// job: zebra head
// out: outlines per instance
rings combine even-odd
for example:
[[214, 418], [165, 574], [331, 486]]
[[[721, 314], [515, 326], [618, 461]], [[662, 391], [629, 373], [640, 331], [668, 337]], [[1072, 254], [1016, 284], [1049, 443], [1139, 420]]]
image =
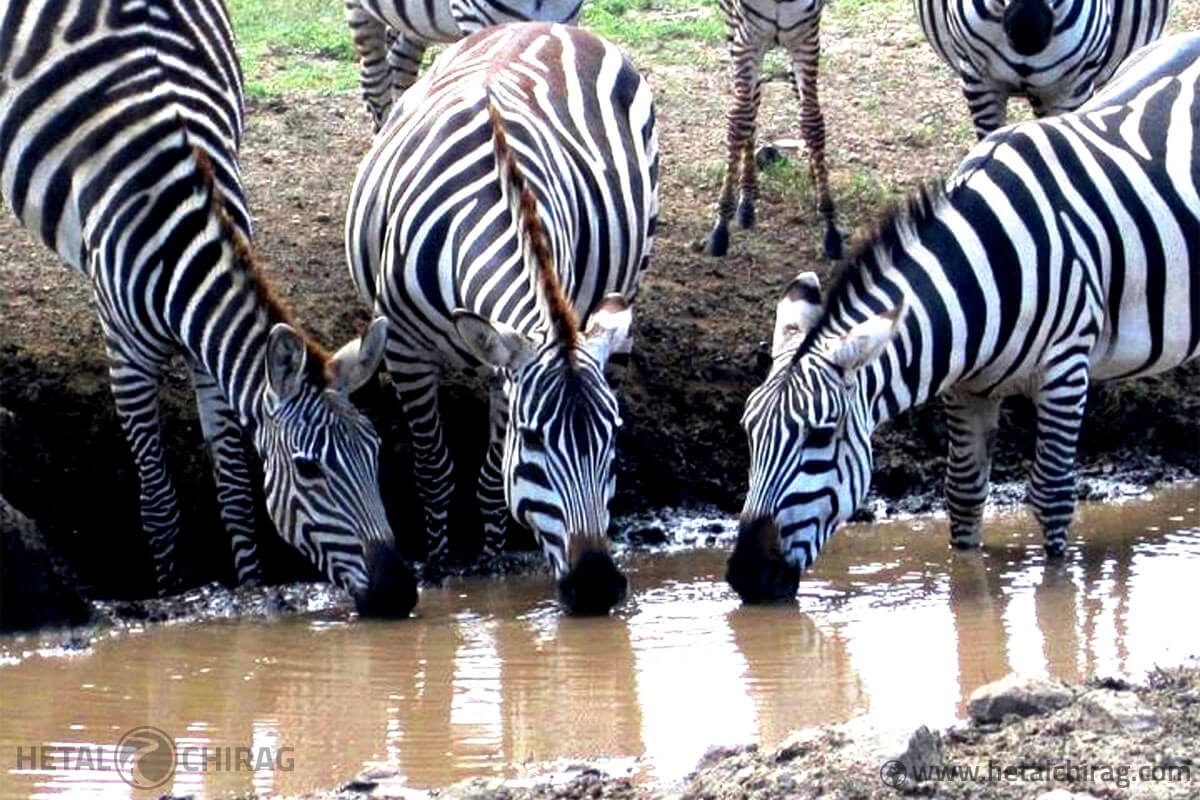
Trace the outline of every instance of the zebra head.
[[332, 581], [351, 592], [360, 613], [371, 616], [406, 617], [418, 601], [414, 573], [397, 552], [379, 492], [378, 457], [380, 441], [369, 420], [350, 402], [348, 395], [372, 378], [383, 355], [387, 327], [385, 319], [376, 319], [364, 338], [348, 343], [325, 363], [309, 350], [305, 340], [286, 323], [276, 323], [268, 337], [262, 423], [256, 431], [256, 443], [263, 458], [267, 509], [281, 535]]
[[747, 603], [792, 599], [796, 592], [801, 571], [813, 564], [830, 533], [853, 512], [867, 492], [872, 468], [871, 436], [873, 423], [865, 392], [859, 381], [860, 369], [877, 357], [896, 332], [900, 311], [877, 315], [840, 334], [813, 334], [823, 315], [820, 286], [812, 272], [795, 277], [778, 303], [772, 350], [773, 364], [766, 380], [749, 395], [742, 420], [750, 445], [749, 488], [740, 521], [738, 541], [728, 564], [727, 580]]
[[603, 374], [612, 354], [630, 352], [632, 308], [622, 295], [609, 295], [590, 318], [581, 335], [551, 332], [540, 343], [506, 325], [461, 309], [454, 314], [458, 333], [481, 361], [499, 370], [505, 379], [508, 408], [502, 471], [505, 497], [511, 515], [534, 532], [554, 570], [561, 602], [574, 614], [604, 614], [625, 598], [628, 581], [612, 561], [608, 546], [609, 504], [615, 489], [614, 459], [616, 433], [621, 424], [616, 396]]

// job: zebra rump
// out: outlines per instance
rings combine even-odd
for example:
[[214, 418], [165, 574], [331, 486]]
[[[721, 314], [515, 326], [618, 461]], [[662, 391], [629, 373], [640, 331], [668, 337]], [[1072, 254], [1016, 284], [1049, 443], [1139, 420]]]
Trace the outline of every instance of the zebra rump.
[[579, 16], [583, 0], [435, 0], [429, 3], [412, 0], [345, 0], [345, 14], [360, 61], [360, 75], [363, 97], [378, 132], [394, 103], [415, 80], [426, 49], [432, 44], [449, 43], [488, 27], [512, 22], [535, 21], [573, 24]]
[[1027, 97], [1037, 117], [1074, 111], [1105, 83], [1130, 53], [1160, 37], [1170, 13], [1170, 0], [1002, 0], [998, 5], [970, 0], [914, 0], [919, 24], [936, 53], [958, 73], [977, 135], [981, 138], [1005, 124], [1007, 100], [1013, 96]]

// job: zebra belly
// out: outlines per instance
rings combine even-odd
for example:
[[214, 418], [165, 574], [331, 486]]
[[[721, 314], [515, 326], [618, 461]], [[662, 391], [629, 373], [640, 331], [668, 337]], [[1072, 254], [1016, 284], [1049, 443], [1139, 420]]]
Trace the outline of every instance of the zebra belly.
[[[451, 12], [449, 0], [436, 0], [409, 5], [401, 0], [359, 0], [363, 8], [398, 32], [414, 36], [429, 42], [447, 43], [457, 41], [463, 34]], [[432, 11], [432, 16], [427, 12]]]

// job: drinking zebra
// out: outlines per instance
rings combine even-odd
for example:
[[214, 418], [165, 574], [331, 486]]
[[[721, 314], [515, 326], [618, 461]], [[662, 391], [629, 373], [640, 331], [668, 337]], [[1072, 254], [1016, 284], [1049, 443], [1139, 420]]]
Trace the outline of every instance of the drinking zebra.
[[828, 172], [825, 160], [825, 127], [818, 96], [819, 30], [823, 0], [720, 0], [732, 62], [732, 91], [727, 112], [727, 161], [714, 227], [698, 246], [710, 255], [723, 256], [727, 253], [729, 237], [728, 225], [736, 209], [738, 222], [744, 228], [753, 227], [756, 218], [755, 207], [758, 192], [755, 153], [756, 119], [761, 96], [761, 70], [766, 50], [777, 45], [787, 49], [791, 57], [789, 69], [792, 86], [801, 104], [801, 131], [808, 153], [810, 173], [819, 211], [825, 222], [824, 250], [827, 257], [833, 259], [841, 257], [842, 241], [835, 223], [835, 211], [828, 184]]
[[508, 513], [533, 530], [554, 570], [563, 604], [576, 613], [605, 613], [623, 597], [627, 583], [608, 555], [607, 537], [619, 403], [603, 374], [610, 357], [631, 348], [632, 299], [648, 262], [657, 218], [658, 153], [650, 88], [616, 47], [580, 29], [538, 22], [487, 28], [447, 50], [401, 102], [358, 169], [347, 215], [346, 246], [352, 275], [365, 299], [389, 320], [386, 361], [413, 438], [416, 482], [425, 502], [430, 561], [437, 562], [445, 552], [453, 466], [443, 438], [437, 391], [443, 369], [482, 366], [492, 374], [489, 446], [476, 491], [484, 522], [485, 554], [502, 549]]
[[1038, 117], [1075, 110], [1110, 79], [1115, 70], [1132, 52], [1161, 36], [1170, 11], [1170, 0], [1003, 0], [991, 4], [969, 0], [915, 0], [918, 22], [937, 54], [959, 74], [976, 133], [979, 139], [1005, 124], [1007, 100], [1013, 95], [1026, 97]]
[[434, 0], [430, 3], [411, 0], [345, 0], [345, 14], [360, 61], [360, 76], [363, 96], [377, 132], [390, 112], [391, 106], [414, 82], [426, 49], [432, 44], [452, 42], [484, 28], [509, 22], [530, 21], [573, 23], [579, 16], [584, 0], [511, 0], [501, 3], [494, 0]]
[[258, 578], [251, 479], [241, 432], [248, 430], [263, 461], [267, 508], [280, 533], [333, 581], [353, 593], [362, 612], [406, 616], [416, 602], [415, 578], [396, 552], [377, 484], [378, 437], [346, 396], [372, 377], [382, 356], [387, 323], [378, 319], [365, 335], [331, 356], [295, 327], [272, 292], [249, 247], [250, 219], [241, 183], [237, 153], [243, 126], [242, 78], [227, 14], [220, 0], [133, 1], [79, 0], [46, 4], [9, 3], [0, 17], [0, 188], [15, 214], [32, 233], [90, 281], [103, 327], [117, 412], [134, 455], [141, 483], [141, 519], [152, 550], [159, 593], [178, 588], [176, 543], [180, 513], [160, 437], [159, 382], [168, 359], [181, 350], [192, 373], [204, 436], [211, 448], [222, 518], [232, 537], [238, 581]]
[[806, 272], [791, 282], [777, 308], [771, 373], [747, 400], [743, 421], [750, 443], [750, 483], [727, 579], [747, 602], [793, 595], [801, 569], [812, 564], [834, 527], [852, 513], [868, 491], [872, 468], [871, 433], [881, 421], [935, 396], [944, 397], [950, 437], [945, 490], [953, 545], [977, 547], [1000, 403], [1006, 395], [1025, 394], [1036, 408], [1036, 452], [1028, 493], [1051, 557], [1063, 553], [1075, 502], [1075, 449], [1090, 381], [1152, 375], [1200, 355], [1200, 98], [1200, 34], [1161, 40], [1133, 55], [1110, 84], [1076, 112], [1006, 127], [977, 144], [944, 189], [925, 191], [882, 221], [877, 231], [858, 246], [823, 303], [815, 275]]

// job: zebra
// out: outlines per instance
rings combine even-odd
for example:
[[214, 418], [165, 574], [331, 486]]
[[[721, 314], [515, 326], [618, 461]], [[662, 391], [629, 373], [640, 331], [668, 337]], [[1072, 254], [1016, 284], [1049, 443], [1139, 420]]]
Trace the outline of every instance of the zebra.
[[427, 48], [433, 44], [454, 42], [481, 29], [510, 22], [535, 21], [574, 23], [580, 14], [584, 0], [434, 0], [430, 3], [411, 0], [344, 0], [345, 14], [360, 61], [360, 73], [363, 98], [372, 117], [375, 132], [379, 131], [393, 104], [414, 82]]
[[424, 501], [430, 564], [445, 556], [453, 465], [444, 441], [436, 391], [443, 369], [482, 367], [490, 376], [489, 444], [476, 489], [484, 527], [484, 558], [503, 549], [508, 514], [534, 531], [557, 579], [560, 601], [575, 613], [607, 613], [626, 593], [627, 579], [614, 567], [607, 544], [616, 432], [620, 423], [617, 397], [603, 374], [609, 360], [631, 349], [632, 302], [649, 261], [657, 220], [658, 152], [652, 96], [648, 85], [615, 46], [581, 29], [546, 23], [516, 23], [482, 30], [445, 51], [401, 102], [359, 166], [346, 217], [346, 250], [351, 273], [365, 300], [390, 322], [385, 360], [412, 436], [416, 482]]
[[825, 224], [824, 253], [830, 259], [841, 258], [842, 238], [837, 229], [825, 158], [825, 126], [818, 95], [818, 77], [820, 16], [825, 0], [719, 0], [731, 56], [732, 91], [727, 111], [727, 159], [716, 219], [710, 233], [695, 247], [712, 256], [727, 255], [729, 239], [728, 227], [736, 209], [738, 223], [744, 228], [752, 228], [756, 220], [755, 204], [758, 193], [755, 153], [756, 119], [761, 96], [761, 69], [766, 51], [775, 44], [788, 50], [791, 56], [789, 79], [801, 106], [801, 129], [808, 153], [810, 172], [819, 210]]
[[830, 533], [862, 502], [871, 481], [873, 428], [903, 410], [940, 395], [950, 430], [945, 494], [953, 546], [978, 547], [1001, 399], [1017, 393], [1031, 397], [1036, 410], [1036, 446], [1028, 493], [1050, 559], [1063, 556], [1075, 503], [1074, 452], [1090, 383], [1166, 371], [1200, 355], [1200, 56], [1200, 34], [1166, 38], [1135, 53], [1108, 86], [1075, 112], [1007, 126], [978, 143], [944, 186], [922, 191], [888, 215], [854, 250], [825, 298], [814, 273], [799, 274], [787, 287], [776, 309], [770, 373], [748, 398], [742, 421], [750, 442], [750, 481], [726, 578], [743, 599], [752, 602], [792, 596], [802, 569], [812, 565]]
[[1076, 109], [1109, 80], [1119, 65], [1135, 50], [1160, 37], [1170, 13], [1170, 0], [992, 0], [986, 3], [973, 0], [914, 0], [918, 22], [937, 55], [959, 74], [976, 134], [980, 139], [1006, 123], [1008, 98], [1013, 95], [1026, 97], [1036, 117], [1059, 114]]
[[251, 225], [237, 156], [243, 129], [243, 84], [229, 20], [221, 0], [68, 0], [49, 4], [9, 3], [0, 17], [0, 188], [13, 212], [32, 234], [90, 281], [103, 329], [117, 413], [138, 467], [142, 525], [149, 542], [160, 595], [181, 588], [176, 553], [180, 511], [161, 442], [159, 385], [165, 365], [181, 351], [192, 375], [202, 430], [211, 452], [221, 514], [232, 540], [238, 582], [259, 580], [251, 472], [242, 434], [249, 431], [263, 466], [267, 510], [282, 535], [332, 581], [350, 591], [363, 614], [406, 616], [416, 602], [415, 578], [395, 548], [378, 489], [378, 438], [369, 420], [352, 406], [347, 396], [374, 376], [386, 339], [386, 320], [375, 320], [365, 335], [330, 355], [295, 325], [269, 285], [250, 247]]

